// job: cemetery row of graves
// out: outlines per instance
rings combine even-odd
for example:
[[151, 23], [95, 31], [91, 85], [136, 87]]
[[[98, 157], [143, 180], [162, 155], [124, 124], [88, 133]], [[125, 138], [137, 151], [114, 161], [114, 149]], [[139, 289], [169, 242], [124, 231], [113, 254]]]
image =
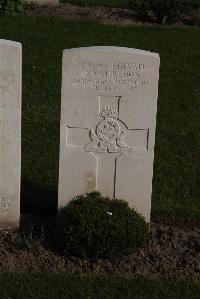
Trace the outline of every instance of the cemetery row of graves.
[[[194, 71], [190, 69], [194, 63], [198, 63], [195, 52], [198, 45], [198, 30], [180, 29], [175, 28], [171, 30], [158, 28], [151, 29], [147, 28], [128, 28], [120, 29], [113, 27], [87, 24], [81, 23], [82, 31], [78, 32], [79, 26], [74, 23], [50, 19], [53, 25], [50, 27], [52, 34], [48, 35], [49, 20], [41, 18], [39, 24], [33, 18], [14, 18], [14, 23], [18, 29], [13, 26], [12, 20], [7, 20], [5, 27], [3, 17], [1, 31], [4, 38], [21, 41], [23, 45], [23, 94], [22, 117], [22, 184], [21, 197], [22, 212], [55, 213], [57, 205], [59, 143], [61, 85], [62, 49], [94, 45], [93, 36], [98, 36], [98, 44], [125, 46], [146, 49], [159, 53], [162, 59], [160, 72], [159, 93], [157, 122], [152, 207], [152, 216], [160, 215], [199, 220], [198, 207], [197, 155], [198, 151], [198, 141], [195, 137], [198, 133], [198, 83], [197, 66]], [[34, 31], [29, 32], [28, 26], [34, 26]], [[53, 43], [57, 35], [57, 44]], [[95, 105], [99, 98], [95, 96]], [[24, 199], [28, 197], [28, 204]], [[187, 184], [184, 182], [187, 177]]]
[[[150, 223], [150, 217], [152, 184], [157, 102], [160, 58], [158, 54], [140, 50], [120, 47], [87, 47], [63, 51], [63, 58], [61, 119], [60, 138], [60, 156], [59, 179], [58, 208], [62, 208], [73, 198], [79, 195], [96, 191], [101, 192], [104, 197], [117, 198], [123, 198]], [[22, 45], [13, 41], [1, 40], [1, 110], [4, 117], [1, 121], [2, 140], [1, 153], [2, 157], [1, 170], [1, 224], [10, 225], [19, 223], [20, 209], [21, 135], [22, 56]]]
[[[168, 277], [198, 278], [198, 243], [199, 199], [198, 164], [199, 100], [198, 57], [199, 33], [197, 29], [179, 28], [118, 28], [91, 23], [78, 23], [50, 18], [27, 18], [23, 17], [10, 19], [2, 17], [0, 21], [2, 25], [0, 29], [1, 43], [1, 139], [1, 186], [3, 193], [1, 200], [1, 219], [11, 222], [19, 223], [19, 214], [29, 220], [33, 214], [40, 216], [43, 228], [44, 220], [51, 216], [56, 219], [57, 207], [63, 206], [75, 196], [96, 190], [101, 191], [103, 195], [125, 199], [141, 213], [148, 221], [152, 220], [150, 245], [137, 253], [134, 257], [124, 258], [117, 264], [99, 261], [84, 261], [61, 256], [56, 252], [46, 250], [42, 247], [39, 239], [33, 239], [30, 230], [26, 236], [6, 232], [1, 239], [1, 269], [8, 271], [47, 271], [74, 273], [92, 273], [152, 276], [156, 278]], [[191, 297], [197, 293], [196, 286], [185, 281], [184, 293]], [[153, 282], [146, 281], [148, 288], [146, 296], [159, 298], [161, 289], [152, 296]], [[111, 280], [107, 280], [113, 295], [116, 299], [118, 294]], [[132, 297], [134, 292], [126, 282], [121, 281], [123, 291], [126, 287]], [[171, 297], [176, 296], [171, 285], [166, 282], [163, 288], [168, 292], [171, 287]], [[159, 56], [151, 52], [160, 54], [160, 68], [159, 95], [157, 103]], [[151, 195], [153, 168], [154, 140], [155, 148], [153, 191]], [[20, 150], [20, 127], [22, 123], [22, 150]], [[66, 278], [60, 276], [58, 284], [63, 285]], [[93, 289], [87, 288], [87, 295], [93, 297]], [[55, 221], [50, 226], [50, 234], [54, 231]], [[18, 281], [30, 279], [20, 276]], [[111, 217], [113, 213], [109, 210], [106, 216]], [[181, 283], [177, 287], [177, 292], [183, 287]], [[155, 121], [157, 104], [157, 126]], [[81, 48], [79, 48], [97, 45], [93, 48]], [[48, 276], [49, 281], [53, 281], [53, 277]], [[177, 248], [176, 253], [171, 248]], [[29, 282], [31, 287], [34, 280]], [[20, 101], [22, 95], [22, 108]]]

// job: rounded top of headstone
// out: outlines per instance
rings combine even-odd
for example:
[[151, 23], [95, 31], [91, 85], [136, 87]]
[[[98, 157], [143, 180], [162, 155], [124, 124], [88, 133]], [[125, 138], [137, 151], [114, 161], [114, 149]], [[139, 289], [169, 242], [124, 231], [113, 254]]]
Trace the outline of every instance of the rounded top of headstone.
[[132, 48], [123, 47], [111, 46], [93, 46], [89, 47], [83, 47], [67, 49], [64, 50], [63, 53], [78, 52], [88, 51], [103, 52], [121, 52], [125, 53], [134, 54], [146, 55], [154, 57], [158, 59], [160, 59], [160, 57], [158, 53], [156, 53], [148, 51]]
[[22, 48], [22, 44], [18, 42], [8, 40], [2, 39], [0, 39], [0, 45], [4, 45], [13, 46], [17, 47]]

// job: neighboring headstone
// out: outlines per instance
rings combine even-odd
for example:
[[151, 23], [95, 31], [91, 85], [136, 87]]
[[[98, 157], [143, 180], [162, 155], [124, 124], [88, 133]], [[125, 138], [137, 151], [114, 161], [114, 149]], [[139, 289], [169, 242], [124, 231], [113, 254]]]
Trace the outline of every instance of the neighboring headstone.
[[156, 119], [159, 67], [160, 60], [158, 54], [135, 49], [115, 47], [91, 47], [65, 50], [63, 56], [62, 100], [61, 109], [60, 148], [59, 195], [58, 206], [62, 207], [75, 196], [96, 190], [100, 191], [102, 195], [126, 200], [132, 208], [133, 207], [145, 217], [148, 222], [150, 219], [152, 182]]
[[22, 47], [20, 43], [4, 40], [0, 40], [0, 226], [16, 226], [19, 224], [20, 210], [20, 184], [21, 162], [21, 95], [22, 61]]
[[50, 5], [57, 5], [59, 4], [59, 0], [25, 0], [26, 2], [31, 3], [32, 3], [40, 5], [47, 5], [45, 4]]

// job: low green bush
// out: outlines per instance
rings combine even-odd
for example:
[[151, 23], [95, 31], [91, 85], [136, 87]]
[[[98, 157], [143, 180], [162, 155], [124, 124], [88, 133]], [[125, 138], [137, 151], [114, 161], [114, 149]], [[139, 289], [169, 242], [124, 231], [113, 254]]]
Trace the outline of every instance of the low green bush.
[[140, 19], [143, 21], [148, 21], [150, 18], [150, 9], [149, 4], [147, 0], [130, 0], [129, 3], [129, 7], [135, 11]]
[[0, 14], [13, 15], [14, 15], [23, 11], [24, 9], [24, 4], [22, 0], [0, 0]]
[[189, 7], [187, 8], [193, 8], [191, 9], [198, 10], [200, 7], [200, 0], [183, 0], [185, 6]]
[[127, 202], [121, 200], [105, 198], [98, 192], [92, 192], [84, 196], [82, 195], [75, 198], [59, 211], [58, 220], [57, 240], [60, 249], [65, 251], [66, 255], [84, 258], [103, 258], [114, 259], [126, 254], [133, 252], [137, 248], [147, 242], [148, 238], [148, 225], [145, 221], [144, 218], [133, 209], [128, 206]]
[[151, 14], [154, 18], [157, 23], [162, 24], [170, 24], [174, 23], [180, 19], [182, 15], [185, 8], [184, 1], [182, 0], [130, 0], [129, 4], [131, 8], [135, 10], [138, 14], [144, 21], [144, 17], [147, 20]]

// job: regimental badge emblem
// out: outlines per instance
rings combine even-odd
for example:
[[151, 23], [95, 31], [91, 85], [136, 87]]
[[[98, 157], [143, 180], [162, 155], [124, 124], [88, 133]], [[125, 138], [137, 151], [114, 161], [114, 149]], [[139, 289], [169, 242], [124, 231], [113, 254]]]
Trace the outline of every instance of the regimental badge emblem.
[[123, 140], [126, 135], [128, 129], [124, 122], [119, 119], [119, 115], [118, 111], [110, 106], [105, 106], [100, 110], [99, 115], [101, 119], [99, 123], [97, 124], [96, 128], [91, 129], [89, 134], [91, 141], [87, 144], [84, 147], [86, 151], [98, 153], [105, 153], [122, 154], [131, 151], [131, 147], [124, 142]]
[[[95, 113], [95, 117], [97, 114], [97, 119], [91, 127], [83, 127], [73, 126], [67, 125], [66, 136], [66, 146], [69, 148], [78, 148], [82, 149], [86, 152], [94, 153], [98, 158], [102, 157], [103, 158], [107, 157], [117, 159], [124, 154], [128, 153], [132, 153], [133, 151], [140, 150], [140, 153], [148, 151], [149, 129], [139, 128], [129, 128], [127, 124], [120, 118], [123, 114], [120, 102], [122, 96], [99, 96], [99, 108], [97, 113]], [[87, 143], [80, 143], [80, 135], [82, 139], [87, 140]]]

